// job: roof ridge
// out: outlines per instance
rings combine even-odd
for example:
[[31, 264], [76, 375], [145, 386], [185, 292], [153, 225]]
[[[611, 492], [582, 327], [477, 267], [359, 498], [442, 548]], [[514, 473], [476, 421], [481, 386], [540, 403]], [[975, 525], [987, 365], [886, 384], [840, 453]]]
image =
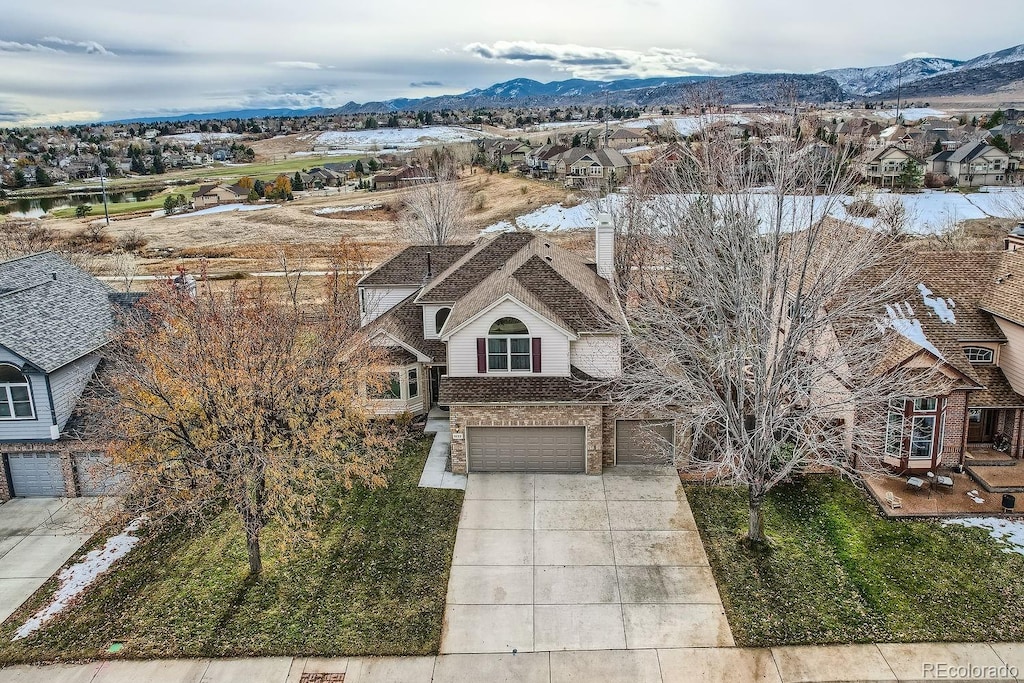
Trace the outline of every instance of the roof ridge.
[[41, 251], [32, 253], [19, 256], [2, 261], [0, 261], [0, 266], [26, 259], [42, 255], [56, 253], [51, 249]]

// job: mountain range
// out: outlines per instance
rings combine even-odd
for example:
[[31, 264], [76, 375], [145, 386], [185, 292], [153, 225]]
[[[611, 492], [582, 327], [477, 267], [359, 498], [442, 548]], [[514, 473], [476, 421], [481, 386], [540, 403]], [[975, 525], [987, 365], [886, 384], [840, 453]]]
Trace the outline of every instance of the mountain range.
[[362, 103], [350, 102], [338, 108], [286, 109], [251, 109], [223, 112], [126, 119], [110, 123], [144, 122], [149, 123], [215, 119], [346, 114], [376, 114], [402, 111], [522, 107], [601, 106], [607, 103], [622, 106], [677, 105], [690, 99], [705, 99], [710, 91], [723, 105], [796, 100], [820, 103], [870, 99], [927, 98], [994, 93], [1015, 85], [1024, 91], [1024, 48], [1023, 44], [963, 61], [934, 57], [918, 57], [887, 66], [832, 69], [813, 74], [747, 73], [724, 77], [691, 76], [603, 81], [572, 79], [543, 83], [532, 79], [520, 78], [457, 94], [412, 99], [402, 98]]

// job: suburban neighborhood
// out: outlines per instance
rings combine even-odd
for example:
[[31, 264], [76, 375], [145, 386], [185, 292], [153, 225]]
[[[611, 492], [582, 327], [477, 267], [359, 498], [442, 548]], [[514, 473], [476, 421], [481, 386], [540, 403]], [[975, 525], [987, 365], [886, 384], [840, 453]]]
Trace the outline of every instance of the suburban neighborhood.
[[963, 9], [941, 0], [900, 24], [859, 8], [753, 3], [700, 7], [622, 0], [592, 7], [434, 3], [274, 6], [79, 7], [11, 7], [0, 24], [0, 683], [575, 683], [1024, 681], [1024, 52], [1021, 7], [989, 8], [980, 29], [963, 31]]

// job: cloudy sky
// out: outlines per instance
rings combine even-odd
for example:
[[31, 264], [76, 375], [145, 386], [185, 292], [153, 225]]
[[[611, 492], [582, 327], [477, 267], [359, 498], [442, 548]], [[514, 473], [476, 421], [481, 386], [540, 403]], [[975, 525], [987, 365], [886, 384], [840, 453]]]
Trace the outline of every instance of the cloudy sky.
[[985, 5], [986, 21], [964, 31], [964, 4], [958, 0], [936, 0], [908, 12], [912, 21], [896, 20], [902, 11], [830, 4], [812, 0], [598, 0], [518, 0], [509, 3], [490, 0], [308, 0], [301, 2], [178, 0], [174, 2], [103, 0], [40, 0], [0, 8], [0, 125], [59, 123], [245, 108], [335, 106], [349, 102], [455, 93], [520, 76], [545, 81], [577, 77], [601, 79], [694, 74], [722, 75], [744, 71], [815, 71], [836, 67], [890, 64], [911, 55], [929, 54], [964, 59], [1020, 43], [1024, 24], [1024, 1], [990, 0]]

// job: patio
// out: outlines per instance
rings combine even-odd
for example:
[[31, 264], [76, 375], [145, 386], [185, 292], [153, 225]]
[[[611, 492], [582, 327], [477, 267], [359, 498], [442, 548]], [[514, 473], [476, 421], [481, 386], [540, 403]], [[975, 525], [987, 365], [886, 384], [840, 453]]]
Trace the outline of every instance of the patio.
[[[886, 516], [894, 518], [917, 517], [1002, 516], [1002, 495], [998, 493], [989, 493], [968, 475], [949, 471], [940, 471], [935, 474], [951, 477], [954, 483], [951, 491], [931, 485], [920, 491], [908, 489], [906, 477], [876, 475], [863, 477], [863, 482]], [[901, 499], [902, 507], [893, 509], [886, 500], [888, 492]], [[1024, 514], [1024, 497], [1018, 500], [1018, 515]], [[967, 493], [974, 492], [973, 497]]]

